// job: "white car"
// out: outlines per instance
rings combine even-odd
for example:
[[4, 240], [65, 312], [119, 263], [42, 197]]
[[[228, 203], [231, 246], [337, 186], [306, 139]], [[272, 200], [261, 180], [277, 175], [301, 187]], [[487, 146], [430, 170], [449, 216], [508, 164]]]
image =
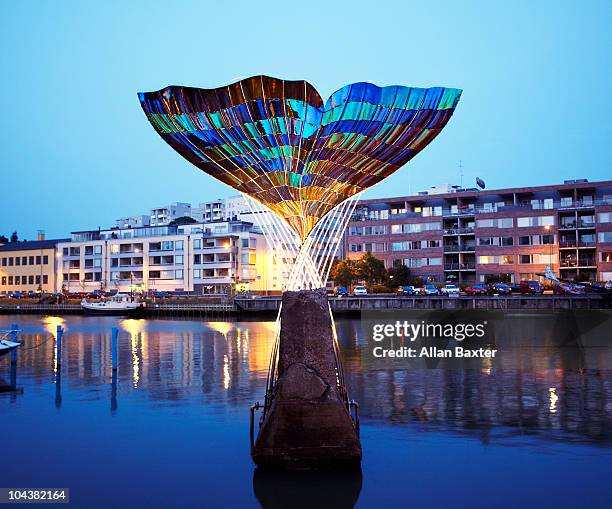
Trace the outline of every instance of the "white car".
[[356, 286], [353, 291], [353, 295], [356, 296], [362, 296], [367, 295], [367, 291], [366, 287], [362, 286]]
[[612, 280], [605, 282], [605, 289], [608, 290], [612, 290]]
[[443, 295], [452, 296], [459, 296], [460, 294], [460, 288], [457, 286], [453, 284], [446, 284], [440, 289], [440, 293]]

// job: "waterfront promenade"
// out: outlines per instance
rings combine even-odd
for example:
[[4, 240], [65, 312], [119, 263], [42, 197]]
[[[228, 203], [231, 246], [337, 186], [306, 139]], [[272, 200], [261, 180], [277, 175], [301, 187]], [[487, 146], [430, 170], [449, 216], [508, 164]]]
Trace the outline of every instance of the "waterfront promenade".
[[[494, 311], [515, 310], [597, 310], [612, 308], [612, 301], [609, 296], [592, 294], [569, 296], [550, 295], [536, 296], [466, 296], [452, 297], [438, 296], [416, 297], [400, 297], [388, 295], [373, 295], [365, 297], [330, 297], [329, 302], [334, 314], [352, 314], [372, 310], [412, 309], [449, 310], [490, 310]], [[236, 298], [225, 303], [214, 302], [182, 303], [178, 300], [169, 300], [164, 302], [148, 303], [140, 312], [140, 316], [197, 316], [220, 315], [254, 316], [277, 313], [281, 302], [281, 297]], [[84, 312], [79, 303], [50, 304], [22, 303], [0, 304], [0, 314], [80, 314]]]

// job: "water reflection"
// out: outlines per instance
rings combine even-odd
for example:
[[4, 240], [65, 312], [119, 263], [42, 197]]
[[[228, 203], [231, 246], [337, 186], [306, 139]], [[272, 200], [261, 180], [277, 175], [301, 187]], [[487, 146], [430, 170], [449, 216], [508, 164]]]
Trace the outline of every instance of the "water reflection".
[[[610, 443], [612, 404], [612, 378], [607, 367], [606, 349], [584, 349], [584, 325], [580, 321], [561, 325], [545, 317], [507, 318], [496, 333], [495, 342], [506, 349], [498, 359], [483, 358], [471, 369], [381, 369], [372, 365], [365, 354], [367, 347], [360, 321], [339, 319], [337, 325], [350, 395], [360, 402], [362, 421], [377, 424], [410, 425], [424, 431], [436, 429], [477, 436], [485, 443], [527, 431], [549, 439]], [[208, 405], [213, 411], [222, 412], [234, 408], [241, 412], [254, 401], [262, 399], [273, 337], [273, 322], [210, 322], [72, 317], [46, 317], [42, 319], [20, 316], [3, 318], [6, 323], [19, 322], [27, 348], [20, 350], [18, 361], [18, 381], [25, 386], [55, 383], [55, 406], [62, 407], [62, 384], [85, 400], [110, 399], [110, 408], [115, 413], [125, 406], [121, 403], [137, 395], [153, 406]], [[58, 324], [65, 328], [62, 371], [55, 374], [55, 331]], [[114, 378], [111, 371], [111, 329], [119, 327], [119, 369]], [[539, 346], [524, 348], [525, 341]]]
[[303, 509], [321, 508], [350, 509], [354, 507], [360, 495], [362, 484], [362, 474], [360, 469], [343, 471], [301, 472], [290, 472], [268, 471], [264, 469], [256, 468], [253, 475], [253, 490], [256, 497], [263, 509], [284, 509], [288, 508]]

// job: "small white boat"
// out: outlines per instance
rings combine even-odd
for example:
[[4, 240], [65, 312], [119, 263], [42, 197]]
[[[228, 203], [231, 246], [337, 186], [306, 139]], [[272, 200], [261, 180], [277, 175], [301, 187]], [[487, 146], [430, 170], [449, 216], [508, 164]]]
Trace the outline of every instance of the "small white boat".
[[15, 342], [8, 340], [4, 339], [0, 339], [0, 357], [2, 357], [21, 345], [21, 343]]
[[85, 299], [81, 300], [81, 306], [85, 312], [93, 314], [120, 315], [133, 314], [138, 312], [143, 306], [141, 302], [137, 297], [133, 297], [127, 293], [118, 293], [113, 296], [98, 302], [90, 302]]

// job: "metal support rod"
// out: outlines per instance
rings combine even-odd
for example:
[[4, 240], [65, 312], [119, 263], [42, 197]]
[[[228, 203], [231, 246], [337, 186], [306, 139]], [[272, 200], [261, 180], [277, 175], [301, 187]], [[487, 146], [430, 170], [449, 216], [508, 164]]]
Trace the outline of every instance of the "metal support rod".
[[[17, 334], [18, 330], [18, 324], [14, 322], [11, 326], [11, 330], [10, 334], [12, 343], [13, 342], [18, 342]], [[16, 365], [17, 363], [17, 352], [18, 348], [14, 348], [11, 352], [11, 365]]]
[[255, 411], [264, 407], [258, 402], [257, 402], [250, 407], [250, 445], [252, 450], [254, 446], [254, 427], [255, 429], [254, 421]]
[[360, 417], [359, 406], [358, 402], [354, 400], [350, 400], [349, 403], [349, 409], [351, 408], [355, 408], [355, 416], [354, 418], [355, 428], [358, 438], [360, 435]]
[[112, 366], [112, 370], [115, 371], [118, 369], [118, 330], [116, 327], [112, 327], [111, 344]]
[[62, 347], [63, 329], [61, 325], [57, 325], [56, 342], [56, 357], [57, 371], [61, 370], [62, 358]]

